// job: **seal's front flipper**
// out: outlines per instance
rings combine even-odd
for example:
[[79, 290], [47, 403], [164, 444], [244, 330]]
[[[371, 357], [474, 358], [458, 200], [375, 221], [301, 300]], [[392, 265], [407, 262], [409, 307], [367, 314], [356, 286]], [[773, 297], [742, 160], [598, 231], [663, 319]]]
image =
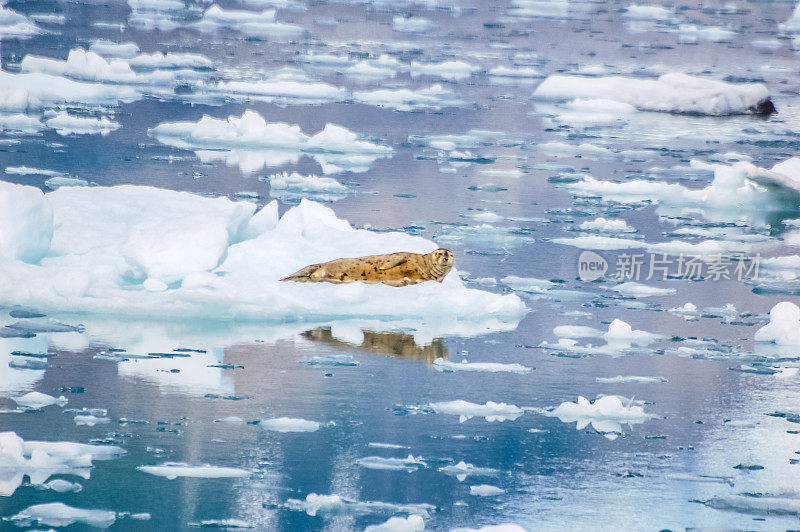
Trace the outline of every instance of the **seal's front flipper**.
[[381, 261], [379, 268], [379, 270], [384, 271], [402, 265], [408, 261], [408, 257], [398, 257], [391, 255]]

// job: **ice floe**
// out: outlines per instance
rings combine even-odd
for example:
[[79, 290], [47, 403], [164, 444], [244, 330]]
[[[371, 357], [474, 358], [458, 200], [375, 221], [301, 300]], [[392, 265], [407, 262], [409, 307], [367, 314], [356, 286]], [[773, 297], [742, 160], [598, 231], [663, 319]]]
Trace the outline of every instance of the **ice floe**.
[[273, 38], [282, 38], [297, 37], [306, 31], [300, 26], [293, 24], [277, 22], [274, 9], [269, 9], [258, 12], [239, 10], [226, 10], [215, 4], [205, 10], [200, 21], [192, 25], [198, 30], [210, 32], [228, 29], [240, 32], [252, 37]]
[[335, 179], [327, 177], [319, 177], [315, 175], [302, 175], [296, 172], [284, 172], [280, 174], [273, 174], [268, 177], [270, 185], [270, 195], [284, 202], [298, 201], [303, 198], [319, 201], [333, 201], [343, 198], [348, 192], [348, 188]]
[[406, 458], [387, 458], [376, 456], [371, 456], [362, 458], [357, 461], [359, 466], [369, 469], [395, 471], [406, 471], [410, 472], [417, 471], [418, 469], [427, 467], [427, 464], [421, 459], [410, 455]]
[[534, 91], [534, 98], [545, 100], [567, 101], [582, 98], [594, 99], [601, 98], [629, 104], [643, 111], [652, 111], [712, 115], [723, 115], [762, 112], [761, 108], [769, 99], [769, 92], [763, 84], [735, 84], [691, 76], [679, 73], [662, 74], [657, 80], [615, 76], [586, 78], [577, 76], [551, 75]]
[[38, 409], [53, 405], [64, 406], [67, 404], [68, 400], [62, 395], [57, 398], [40, 392], [30, 392], [21, 396], [12, 398], [17, 404], [23, 407], [35, 409]]
[[443, 372], [455, 372], [459, 371], [482, 372], [498, 372], [527, 373], [532, 369], [520, 364], [489, 363], [485, 362], [468, 362], [466, 359], [459, 363], [440, 358], [436, 358], [433, 362], [433, 367], [437, 370]]
[[0, 40], [12, 38], [20, 38], [24, 39], [42, 33], [42, 29], [37, 26], [27, 17], [1, 4], [0, 5]]
[[78, 117], [63, 111], [52, 118], [46, 120], [45, 125], [50, 128], [55, 129], [58, 134], [63, 136], [70, 135], [99, 134], [104, 136], [120, 128], [120, 124], [111, 120], [106, 117], [97, 118], [83, 117]]
[[400, 111], [417, 111], [428, 110], [437, 111], [446, 107], [463, 107], [467, 103], [458, 98], [455, 93], [439, 84], [434, 84], [427, 88], [415, 89], [404, 88], [398, 89], [378, 89], [370, 91], [353, 91], [353, 99], [358, 102], [379, 107], [384, 107]]
[[438, 471], [451, 476], [456, 477], [459, 482], [463, 482], [467, 478], [471, 476], [482, 477], [495, 477], [499, 475], [500, 471], [496, 469], [481, 467], [476, 466], [472, 464], [461, 461], [456, 464], [444, 466], [440, 467]]
[[89, 105], [105, 105], [138, 100], [142, 96], [133, 88], [128, 86], [81, 82], [68, 79], [62, 76], [40, 73], [25, 73], [15, 74], [0, 70], [0, 110], [21, 111], [34, 110], [64, 104]]
[[200, 101], [215, 97], [221, 101], [233, 100], [248, 101], [261, 101], [273, 103], [283, 106], [290, 104], [318, 104], [343, 101], [348, 96], [344, 89], [330, 84], [314, 80], [304, 72], [294, 69], [285, 68], [267, 74], [258, 79], [247, 79], [225, 80], [219, 82], [215, 85], [207, 85], [203, 87], [208, 93], [200, 98]]
[[212, 466], [207, 464], [203, 465], [190, 465], [185, 463], [171, 462], [166, 462], [162, 464], [151, 466], [138, 466], [136, 470], [153, 475], [164, 477], [170, 480], [180, 477], [201, 478], [240, 478], [249, 476], [251, 471], [238, 468]]
[[365, 532], [422, 532], [425, 528], [425, 523], [422, 516], [414, 514], [407, 517], [408, 518], [396, 517], [392, 517], [382, 524], [366, 526]]
[[642, 376], [627, 376], [617, 375], [619, 376], [609, 378], [597, 377], [596, 381], [600, 383], [616, 384], [629, 383], [645, 384], [654, 383], [663, 383], [668, 381], [665, 377]]
[[622, 219], [607, 219], [603, 217], [599, 217], [593, 220], [580, 223], [577, 228], [583, 231], [588, 232], [611, 233], [631, 233], [636, 232], [636, 229], [628, 225], [626, 221]]
[[492, 422], [497, 421], [499, 422], [515, 420], [523, 414], [523, 410], [515, 405], [502, 402], [498, 403], [492, 401], [488, 401], [483, 405], [461, 400], [453, 400], [455, 401], [438, 402], [430, 403], [430, 407], [435, 413], [454, 415], [459, 416], [459, 422], [464, 422], [474, 417], [482, 417], [487, 421]]
[[297, 162], [301, 155], [307, 155], [319, 162], [325, 174], [347, 171], [365, 172], [377, 159], [391, 157], [394, 151], [390, 147], [360, 139], [357, 134], [335, 124], [327, 124], [322, 131], [311, 136], [302, 132], [299, 126], [282, 123], [269, 123], [255, 111], [249, 110], [243, 113], [241, 117], [231, 116], [226, 120], [205, 116], [197, 122], [164, 122], [150, 130], [150, 134], [163, 143], [177, 147], [196, 151], [211, 150], [225, 150], [211, 152], [205, 151], [202, 155], [211, 160], [218, 158], [232, 162], [251, 172], [266, 166], [276, 166], [290, 162]]
[[527, 532], [524, 528], [518, 525], [511, 523], [505, 523], [503, 524], [485, 526], [477, 529], [469, 528], [459, 528], [451, 529], [451, 532]]
[[446, 61], [438, 63], [428, 63], [412, 62], [410, 65], [410, 72], [412, 76], [430, 76], [455, 81], [466, 79], [476, 72], [481, 68], [466, 62], [458, 60]]
[[505, 490], [501, 488], [495, 486], [483, 484], [484, 485], [476, 485], [470, 486], [470, 494], [473, 495], [485, 497], [490, 496], [496, 496], [505, 493]]
[[69, 442], [56, 442], [26, 441], [12, 432], [1, 432], [0, 437], [0, 496], [11, 496], [22, 483], [24, 476], [28, 476], [32, 485], [43, 485], [52, 475], [75, 475], [89, 479], [93, 460], [108, 460], [118, 458], [126, 453], [121, 447], [102, 445], [91, 445]]
[[410, 33], [419, 33], [429, 31], [437, 26], [430, 20], [422, 17], [410, 17], [396, 16], [393, 20], [393, 27], [396, 31]]
[[318, 422], [297, 418], [280, 417], [282, 418], [261, 419], [259, 423], [260, 427], [265, 430], [283, 433], [296, 432], [314, 432], [318, 430], [320, 426]]
[[116, 522], [117, 514], [112, 511], [93, 509], [85, 509], [72, 507], [60, 502], [33, 505], [12, 516], [3, 518], [6, 521], [22, 527], [28, 527], [34, 525], [45, 526], [66, 527], [76, 523], [98, 528], [108, 528]]
[[640, 424], [657, 416], [645, 412], [641, 406], [630, 404], [626, 406], [618, 396], [611, 395], [598, 398], [592, 403], [583, 396], [579, 396], [577, 403], [565, 402], [553, 410], [545, 413], [545, 415], [557, 417], [564, 423], [577, 422], [576, 426], [577, 430], [582, 430], [591, 423], [594, 429], [612, 439], [622, 432], [622, 424]]
[[759, 329], [755, 334], [755, 342], [770, 342], [779, 345], [800, 345], [800, 308], [794, 303], [786, 301], [776, 304], [771, 310], [769, 314], [770, 322]]
[[312, 492], [304, 500], [288, 499], [285, 504], [287, 508], [297, 511], [302, 511], [313, 517], [318, 514], [329, 515], [338, 515], [343, 514], [362, 515], [376, 513], [403, 513], [422, 516], [424, 518], [428, 517], [430, 512], [436, 510], [435, 506], [423, 503], [417, 504], [396, 504], [377, 501], [358, 501], [346, 499], [337, 495], [321, 495]]
[[92, 41], [89, 47], [89, 50], [105, 57], [132, 58], [136, 56], [140, 53], [140, 48], [135, 42], [126, 42], [118, 43], [102, 39]]

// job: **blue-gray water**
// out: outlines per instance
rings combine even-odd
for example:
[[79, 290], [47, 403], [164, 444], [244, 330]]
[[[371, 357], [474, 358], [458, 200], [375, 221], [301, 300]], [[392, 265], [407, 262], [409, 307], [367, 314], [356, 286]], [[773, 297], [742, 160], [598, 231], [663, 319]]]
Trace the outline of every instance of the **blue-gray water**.
[[[2, 38], [2, 69], [15, 72], [25, 54], [65, 59], [70, 50], [98, 39], [137, 43], [142, 52], [193, 52], [212, 59], [215, 77], [233, 80], [287, 66], [305, 68], [313, 78], [353, 91], [386, 87], [420, 89], [439, 82], [465, 104], [407, 112], [346, 101], [317, 104], [206, 101], [201, 95], [154, 95], [100, 110], [122, 126], [107, 135], [60, 135], [50, 128], [35, 134], [0, 133], [0, 168], [24, 166], [53, 170], [99, 185], [134, 184], [226, 196], [255, 191], [260, 205], [271, 200], [269, 184], [258, 178], [280, 171], [321, 172], [312, 158], [247, 175], [236, 165], [201, 162], [192, 151], [171, 148], [147, 134], [158, 123], [237, 115], [251, 108], [272, 122], [296, 124], [310, 134], [333, 122], [395, 149], [392, 157], [377, 160], [366, 172], [334, 175], [352, 191], [330, 206], [357, 227], [413, 231], [454, 250], [459, 271], [473, 279], [494, 279], [473, 286], [495, 292], [513, 292], [501, 279], [510, 275], [552, 280], [579, 294], [538, 296], [520, 292], [530, 311], [515, 330], [467, 338], [447, 337], [423, 348], [403, 333], [369, 335], [362, 346], [336, 340], [323, 330], [275, 332], [276, 324], [104, 322], [102, 316], [56, 315], [62, 322], [87, 325], [84, 333], [40, 333], [33, 341], [53, 355], [46, 368], [20, 379], [14, 368], [0, 370], [0, 407], [13, 408], [11, 398], [30, 390], [69, 398], [68, 408], [105, 408], [110, 422], [78, 427], [71, 413], [55, 405], [34, 412], [0, 413], [0, 431], [13, 431], [25, 439], [112, 443], [128, 451], [121, 459], [95, 462], [89, 479], [55, 475], [82, 483], [81, 492], [61, 494], [27, 485], [0, 499], [0, 517], [11, 517], [32, 504], [60, 501], [74, 507], [151, 514], [149, 521], [118, 518], [113, 530], [180, 530], [205, 520], [237, 519], [263, 530], [357, 530], [386, 521], [393, 512], [310, 514], [287, 507], [287, 500], [332, 493], [351, 500], [433, 504], [425, 528], [436, 531], [513, 522], [529, 530], [788, 529], [800, 527], [797, 511], [722, 509], [724, 496], [797, 500], [800, 438], [791, 413], [800, 411], [797, 378], [731, 370], [768, 360], [754, 354], [753, 336], [774, 304], [797, 296], [754, 293], [752, 284], [736, 281], [653, 281], [650, 285], [677, 289], [675, 294], [638, 299], [624, 298], [606, 289], [613, 281], [586, 284], [576, 279], [579, 249], [547, 241], [577, 235], [572, 228], [598, 216], [623, 218], [648, 242], [664, 241], [677, 228], [699, 224], [664, 217], [653, 204], [625, 204], [575, 197], [557, 184], [587, 174], [604, 180], [659, 179], [700, 189], [713, 175], [688, 171], [689, 161], [735, 152], [766, 168], [793, 155], [799, 144], [797, 63], [791, 39], [777, 30], [795, 7], [785, 2], [676, 3], [669, 6], [680, 20], [637, 32], [623, 16], [627, 3], [578, 3], [554, 16], [519, 16], [507, 2], [299, 2], [277, 10], [277, 21], [299, 24], [308, 32], [288, 39], [250, 38], [230, 28], [206, 34], [187, 26], [208, 4], [197, 6], [169, 32], [129, 27], [130, 7], [122, 1], [86, 2], [9, 1], [5, 6], [24, 14], [64, 14], [64, 24], [38, 24], [49, 32], [26, 39]], [[766, 83], [779, 112], [768, 118], [749, 116], [698, 117], [650, 113], [620, 128], [576, 127], [553, 122], [551, 109], [530, 98], [541, 78], [499, 84], [486, 74], [491, 67], [513, 65], [538, 69], [544, 75], [601, 65], [608, 74], [677, 71], [712, 78]], [[298, 59], [306, 52], [344, 54], [355, 60], [387, 53], [404, 63], [461, 60], [479, 67], [471, 76], [455, 81], [401, 73], [387, 80], [361, 81], [335, 71], [313, 69]], [[542, 414], [547, 407], [613, 393], [640, 401], [655, 418], [624, 428], [616, 440]], [[554, 326], [585, 325], [604, 330], [615, 317], [664, 338], [631, 353], [575, 355], [539, 344], [556, 341]], [[460, 399], [480, 404], [499, 401], [529, 408], [516, 420], [495, 423], [408, 408]], [[502, 132], [502, 139], [466, 149], [476, 161], [453, 165], [446, 152], [424, 146], [410, 136], [464, 134], [474, 129]], [[253, 474], [237, 479], [161, 478], [135, 469], [167, 461], [242, 468]], [[134, 342], [161, 348], [213, 348], [146, 366], [94, 357]], [[437, 356], [454, 361], [517, 363], [533, 368], [529, 373], [439, 372], [431, 364]], [[215, 423], [229, 415], [248, 421], [287, 416], [320, 422], [315, 433], [275, 433], [254, 424]], [[537, 147], [551, 141], [596, 144], [613, 150], [610, 157], [551, 156]], [[373, 470], [357, 464], [364, 456], [405, 457], [412, 454], [426, 464], [413, 471]], [[730, 320], [712, 314], [690, 321], [668, 311], [689, 301], [700, 309], [734, 304], [737, 314]], [[459, 235], [462, 227], [481, 224], [468, 216], [483, 211], [498, 213], [501, 236]], [[735, 33], [721, 42], [681, 38], [679, 24], [722, 27]], [[500, 473], [461, 481], [438, 470], [462, 461]], [[410, 15], [427, 18], [437, 26], [420, 34], [393, 31], [393, 17]], [[766, 256], [796, 254], [797, 236], [774, 229]], [[312, 356], [353, 355], [359, 366], [316, 367], [299, 362]], [[675, 352], [690, 339], [708, 340], [721, 347], [710, 356]], [[595, 380], [617, 376], [661, 376], [668, 382], [612, 384]], [[5, 173], [3, 180], [46, 188], [43, 176]], [[495, 485], [506, 492], [486, 497], [470, 495], [469, 485]], [[4, 340], [2, 358], [9, 361], [17, 340]], [[797, 349], [776, 362], [796, 367]], [[257, 9], [252, 5], [223, 0], [224, 8]], [[775, 39], [775, 47], [753, 46], [753, 41]], [[485, 170], [520, 170], [518, 178]], [[796, 204], [778, 218], [797, 218]], [[619, 251], [599, 252], [613, 264]], [[729, 477], [722, 483], [700, 476]]]

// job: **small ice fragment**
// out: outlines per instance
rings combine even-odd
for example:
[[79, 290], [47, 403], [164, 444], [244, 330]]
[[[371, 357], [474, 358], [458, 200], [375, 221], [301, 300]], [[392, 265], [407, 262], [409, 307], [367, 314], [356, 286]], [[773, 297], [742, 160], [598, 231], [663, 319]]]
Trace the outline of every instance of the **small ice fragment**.
[[301, 418], [294, 418], [280, 417], [282, 418], [263, 419], [260, 421], [259, 426], [266, 430], [284, 433], [291, 432], [313, 432], [318, 430], [320, 426], [318, 422], [306, 420]]

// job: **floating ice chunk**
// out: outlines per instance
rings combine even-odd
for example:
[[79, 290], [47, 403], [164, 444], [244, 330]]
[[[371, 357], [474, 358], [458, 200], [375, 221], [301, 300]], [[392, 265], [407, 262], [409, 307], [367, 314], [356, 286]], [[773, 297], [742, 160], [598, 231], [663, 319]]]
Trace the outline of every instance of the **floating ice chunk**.
[[550, 75], [534, 92], [534, 98], [545, 100], [559, 100], [566, 101], [581, 98], [602, 98], [630, 104], [639, 110], [710, 115], [725, 115], [758, 112], [759, 105], [769, 100], [768, 88], [761, 84], [735, 84], [695, 77], [679, 73], [663, 74], [658, 80], [630, 78], [617, 76], [586, 78], [576, 76]]
[[20, 64], [21, 72], [49, 74], [55, 76], [65, 76], [81, 80], [123, 83], [131, 83], [136, 81], [136, 75], [132, 70], [128, 62], [122, 59], [116, 59], [106, 60], [95, 52], [87, 51], [82, 48], [75, 48], [70, 51], [66, 61], [31, 55], [26, 55]]
[[160, 465], [150, 466], [138, 466], [137, 470], [153, 475], [164, 477], [170, 480], [180, 477], [201, 478], [240, 478], [249, 476], [251, 471], [238, 468], [212, 466], [207, 464], [198, 466], [175, 462], [166, 462]]
[[655, 334], [640, 330], [633, 330], [629, 324], [619, 319], [614, 319], [608, 327], [608, 331], [602, 337], [610, 343], [615, 342], [631, 342], [640, 345], [647, 345], [660, 338], [660, 335]]
[[716, 509], [749, 514], [769, 516], [792, 515], [796, 516], [800, 514], [800, 499], [788, 497], [765, 495], [722, 495], [713, 497], [705, 502], [706, 506]]
[[306, 359], [300, 360], [300, 363], [315, 366], [358, 366], [360, 363], [353, 358], [352, 355], [340, 354], [341, 355], [318, 356], [311, 357], [310, 359]]
[[[148, 132], [163, 143], [185, 149], [236, 149], [254, 153], [267, 150], [278, 154], [295, 153], [295, 160], [303, 153], [316, 159], [322, 166], [324, 173], [336, 173], [351, 168], [355, 171], [366, 171], [375, 160], [392, 156], [393, 148], [359, 139], [356, 134], [340, 126], [329, 124], [320, 132], [310, 137], [303, 133], [299, 126], [282, 123], [269, 123], [255, 111], [247, 110], [241, 117], [231, 116], [224, 120], [205, 116], [197, 122], [163, 122]], [[266, 160], [260, 164], [255, 164], [248, 167], [249, 172], [257, 170], [267, 164]]]
[[0, 262], [4, 259], [14, 259], [32, 263], [38, 262], [50, 249], [53, 232], [53, 210], [43, 193], [37, 188], [4, 182], [0, 182], [0, 237]]
[[578, 339], [579, 338], [603, 338], [604, 332], [595, 328], [586, 326], [574, 326], [570, 325], [568, 326], [558, 326], [553, 329], [553, 333], [560, 338]]
[[410, 17], [396, 16], [393, 20], [393, 27], [395, 31], [410, 33], [420, 33], [425, 32], [436, 27], [436, 26], [431, 20], [420, 17]]
[[727, 42], [733, 39], [738, 33], [730, 29], [723, 28], [718, 26], [701, 26], [693, 24], [681, 24], [677, 30], [681, 42], [689, 42], [693, 43], [699, 40], [704, 40], [714, 42]]
[[211, 94], [227, 99], [234, 99], [248, 101], [262, 101], [275, 103], [280, 105], [295, 104], [318, 104], [342, 101], [346, 98], [346, 91], [342, 88], [326, 83], [315, 81], [302, 71], [287, 69], [282, 69], [259, 80], [242, 80], [222, 81], [215, 85], [207, 88]]
[[9, 166], [4, 169], [6, 174], [13, 175], [32, 175], [55, 176], [59, 176], [63, 174], [57, 171], [23, 166], [13, 167]]
[[62, 111], [54, 117], [45, 121], [46, 126], [55, 129], [58, 134], [63, 136], [75, 134], [99, 134], [104, 136], [120, 128], [120, 124], [110, 120], [106, 117], [101, 117], [100, 119], [85, 117], [77, 117]]
[[657, 416], [645, 413], [641, 406], [630, 404], [626, 407], [618, 396], [611, 395], [596, 399], [594, 403], [590, 403], [585, 397], [579, 396], [577, 403], [565, 402], [544, 415], [558, 418], [564, 423], [577, 422], [576, 429], [581, 430], [591, 423], [595, 430], [602, 433], [621, 433], [623, 424], [640, 424]]
[[17, 514], [3, 519], [13, 523], [17, 526], [28, 527], [34, 525], [45, 526], [66, 527], [76, 523], [99, 528], [109, 528], [116, 520], [116, 513], [112, 511], [76, 508], [57, 502], [30, 506]]
[[369, 469], [382, 470], [401, 471], [403, 470], [411, 472], [416, 471], [421, 468], [425, 468], [427, 464], [419, 458], [415, 458], [412, 454], [405, 458], [387, 458], [376, 456], [372, 456], [361, 458], [357, 462], [360, 466]]
[[310, 493], [305, 500], [291, 499], [286, 500], [286, 507], [292, 510], [304, 512], [311, 516], [319, 514], [328, 514], [332, 515], [343, 514], [363, 515], [373, 513], [403, 513], [420, 515], [424, 518], [429, 517], [429, 512], [435, 510], [435, 506], [423, 503], [419, 504], [396, 504], [374, 501], [356, 501], [345, 499], [337, 495], [319, 495], [315, 493]]
[[568, 18], [570, 7], [576, 5], [566, 0], [514, 0], [511, 8], [507, 11], [510, 16], [525, 18], [552, 18], [557, 19]]
[[474, 73], [480, 70], [480, 68], [469, 63], [460, 61], [446, 61], [439, 63], [426, 63], [412, 62], [410, 66], [410, 72], [412, 76], [432, 76], [454, 81], [461, 80], [468, 78]]
[[259, 426], [266, 430], [284, 433], [293, 432], [314, 432], [318, 430], [320, 426], [318, 422], [306, 420], [301, 418], [294, 418], [280, 417], [282, 418], [261, 419]]
[[433, 362], [433, 367], [440, 372], [470, 371], [475, 372], [499, 372], [526, 373], [530, 372], [531, 368], [518, 364], [488, 363], [471, 363], [463, 359], [461, 363], [449, 361], [442, 358], [436, 358]]
[[476, 485], [470, 486], [470, 494], [483, 497], [500, 495], [506, 492], [505, 490], [495, 486], [483, 484], [484, 485]]
[[63, 395], [56, 398], [40, 392], [30, 392], [22, 396], [13, 398], [12, 398], [18, 405], [29, 408], [38, 409], [46, 407], [55, 404], [61, 407], [65, 406], [69, 402]]
[[759, 329], [755, 334], [754, 338], [756, 342], [770, 342], [780, 345], [800, 345], [800, 308], [795, 303], [786, 301], [776, 304], [770, 311], [770, 322]]
[[669, 9], [663, 7], [632, 4], [633, 5], [628, 6], [622, 17], [635, 20], [650, 20], [666, 22], [671, 22], [677, 20], [676, 15]]
[[358, 102], [379, 107], [385, 107], [400, 111], [409, 111], [430, 110], [437, 111], [445, 107], [462, 107], [466, 103], [456, 97], [454, 93], [438, 84], [434, 84], [427, 88], [417, 89], [379, 89], [371, 91], [355, 91], [352, 96]]
[[36, 133], [45, 128], [44, 124], [36, 117], [31, 116], [20, 113], [14, 114], [0, 114], [0, 132], [6, 131], [14, 133], [29, 134]]
[[501, 282], [510, 287], [512, 290], [524, 292], [543, 293], [556, 286], [556, 284], [547, 280], [532, 278], [526, 278], [515, 276], [508, 276], [501, 279]]
[[800, 33], [800, 3], [798, 3], [792, 13], [789, 19], [782, 23], [778, 25], [780, 31], [785, 33], [792, 34]]
[[127, 59], [133, 58], [139, 54], [140, 50], [137, 44], [133, 42], [116, 43], [111, 41], [99, 39], [101, 40], [93, 40], [90, 45], [89, 50], [100, 55], [108, 57], [115, 57]]
[[404, 445], [392, 444], [377, 442], [370, 442], [367, 446], [374, 448], [397, 449], [408, 449], [409, 447]]
[[281, 174], [273, 174], [269, 176], [270, 190], [270, 195], [285, 201], [298, 200], [305, 197], [319, 201], [333, 201], [341, 198], [348, 193], [348, 188], [335, 179], [310, 175], [301, 175], [296, 172], [290, 173], [285, 172]]
[[96, 416], [91, 414], [82, 414], [74, 416], [74, 423], [78, 426], [87, 426], [92, 427], [98, 424], [103, 424], [111, 422], [110, 418], [101, 416], [101, 417]]
[[230, 29], [241, 32], [247, 35], [257, 37], [294, 37], [302, 34], [306, 31], [301, 26], [293, 24], [276, 22], [274, 9], [264, 10], [260, 12], [237, 10], [225, 10], [214, 4], [205, 11], [200, 21], [194, 24], [196, 28], [207, 32], [218, 31], [222, 29]]
[[455, 400], [453, 401], [430, 403], [429, 406], [437, 413], [455, 415], [459, 416], [459, 422], [464, 422], [474, 417], [482, 417], [487, 421], [492, 422], [497, 421], [499, 422], [515, 420], [523, 414], [523, 410], [514, 404], [498, 403], [489, 400], [483, 405], [472, 403], [462, 400]]
[[396, 517], [392, 517], [382, 524], [366, 526], [365, 532], [422, 532], [425, 528], [424, 520], [422, 516], [414, 514], [407, 517], [408, 518]]
[[667, 378], [661, 377], [639, 376], [626, 376], [618, 375], [618, 376], [609, 378], [597, 377], [595, 382], [615, 384], [630, 383], [645, 384], [654, 383], [661, 383], [668, 382]]
[[0, 110], [25, 111], [32, 109], [38, 109], [59, 104], [83, 104], [87, 105], [114, 104], [121, 102], [131, 102], [137, 100], [141, 97], [140, 93], [130, 87], [118, 85], [107, 85], [74, 81], [60, 76], [40, 73], [28, 73], [14, 74], [0, 70]]
[[21, 484], [24, 476], [27, 475], [32, 485], [42, 485], [53, 475], [68, 474], [81, 476], [88, 479], [93, 460], [107, 460], [120, 457], [126, 452], [117, 446], [100, 446], [66, 442], [49, 442], [25, 441], [13, 432], [0, 432], [0, 484], [0, 496], [11, 496]]
[[577, 226], [582, 231], [609, 233], [631, 233], [636, 232], [636, 229], [628, 225], [624, 219], [608, 219], [601, 217], [599, 217], [594, 220], [583, 222]]
[[476, 221], [488, 223], [495, 223], [504, 220], [504, 217], [492, 212], [486, 211], [481, 213], [473, 214], [469, 215], [469, 217], [475, 219]]
[[45, 186], [53, 190], [63, 186], [69, 187], [72, 186], [88, 186], [89, 184], [86, 180], [82, 179], [63, 176], [55, 176], [48, 179], [44, 181]]
[[610, 289], [619, 293], [624, 296], [629, 297], [639, 298], [657, 296], [662, 296], [675, 294], [678, 290], [670, 288], [659, 288], [631, 281], [612, 286]]
[[683, 474], [669, 474], [665, 477], [672, 480], [707, 483], [720, 483], [732, 486], [734, 485], [734, 479], [731, 477], [705, 475]]
[[487, 477], [492, 477], [500, 475], [500, 471], [496, 469], [478, 467], [460, 460], [457, 464], [444, 466], [439, 468], [439, 472], [456, 477], [462, 483], [468, 476]]
[[42, 485], [43, 487], [58, 493], [66, 493], [70, 492], [75, 493], [82, 491], [82, 484], [70, 482], [62, 479], [54, 479]]
[[42, 32], [41, 28], [37, 26], [27, 17], [15, 11], [0, 4], [0, 39], [17, 38], [26, 39]]
[[215, 420], [215, 422], [230, 424], [241, 425], [239, 424], [244, 424], [244, 420], [240, 417], [236, 416], [229, 416], [224, 418]]
[[525, 67], [513, 68], [501, 65], [501, 66], [494, 67], [489, 70], [489, 76], [497, 78], [520, 79], [530, 79], [543, 77], [543, 75], [540, 71], [533, 67]]
[[213, 63], [210, 59], [200, 54], [182, 53], [171, 53], [155, 52], [150, 54], [140, 54], [130, 58], [128, 63], [131, 67], [138, 68], [154, 69], [175, 68], [206, 69], [213, 69]]

